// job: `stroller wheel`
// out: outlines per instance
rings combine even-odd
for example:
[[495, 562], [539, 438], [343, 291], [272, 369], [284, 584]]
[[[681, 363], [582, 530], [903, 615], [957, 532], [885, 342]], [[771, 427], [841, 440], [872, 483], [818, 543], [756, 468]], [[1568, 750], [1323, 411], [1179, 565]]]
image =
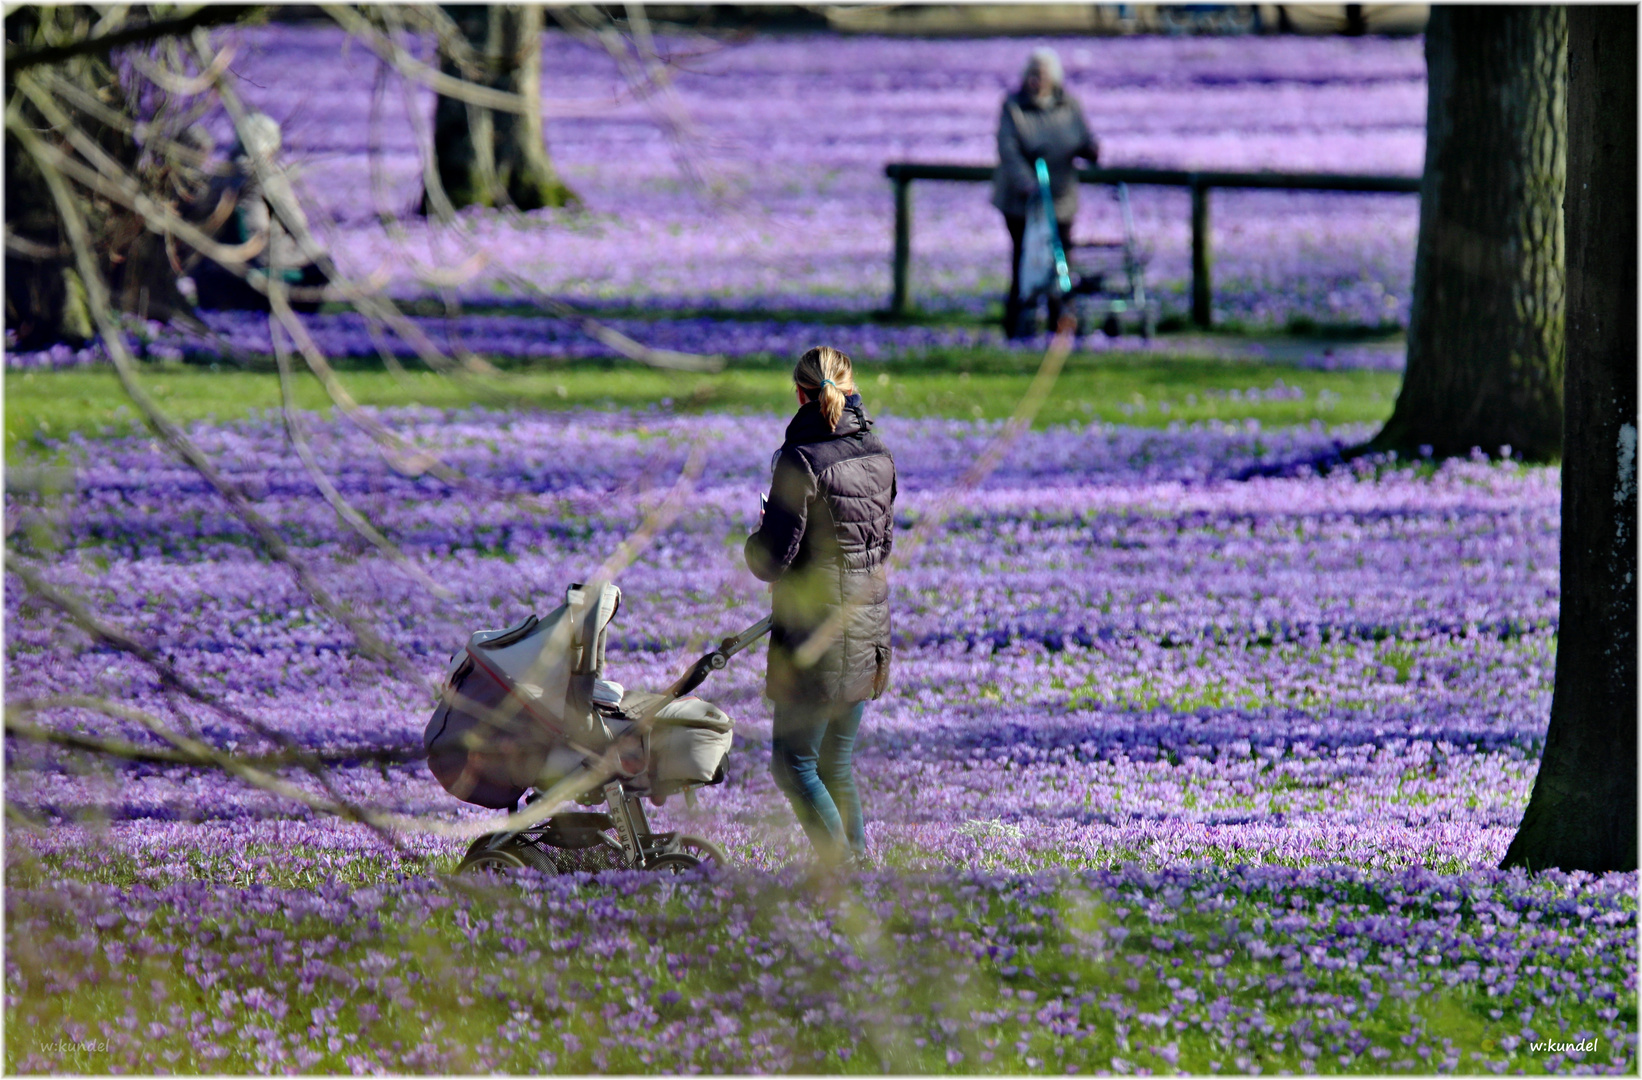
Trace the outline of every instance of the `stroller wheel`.
[[457, 868], [457, 873], [501, 873], [521, 869], [533, 869], [551, 873], [559, 870], [546, 854], [530, 844], [514, 840], [495, 848], [488, 847], [491, 837], [483, 836], [476, 840]]
[[474, 874], [499, 873], [525, 868], [525, 861], [511, 852], [501, 851], [486, 851], [466, 858], [457, 868], [457, 873]]
[[701, 860], [691, 855], [680, 852], [671, 852], [655, 856], [646, 864], [645, 868], [659, 873], [680, 874], [702, 866]]
[[676, 850], [696, 858], [698, 862], [710, 868], [720, 868], [728, 866], [727, 856], [719, 846], [701, 837], [688, 834], [681, 834], [676, 837]]

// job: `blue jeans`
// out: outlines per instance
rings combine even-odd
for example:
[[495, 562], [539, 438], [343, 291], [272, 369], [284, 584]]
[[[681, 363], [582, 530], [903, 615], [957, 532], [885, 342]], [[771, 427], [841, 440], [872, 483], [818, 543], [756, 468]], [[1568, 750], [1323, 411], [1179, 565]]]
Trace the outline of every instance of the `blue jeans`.
[[817, 852], [825, 859], [836, 861], [848, 854], [865, 855], [864, 819], [852, 769], [853, 750], [866, 702], [824, 704], [776, 703], [774, 709], [771, 773], [778, 786], [785, 793]]

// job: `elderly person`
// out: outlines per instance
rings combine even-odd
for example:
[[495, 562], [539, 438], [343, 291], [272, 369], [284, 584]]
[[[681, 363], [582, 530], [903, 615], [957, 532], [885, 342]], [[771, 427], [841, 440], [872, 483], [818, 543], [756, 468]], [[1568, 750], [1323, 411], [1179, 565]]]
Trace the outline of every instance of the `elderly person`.
[[[1020, 89], [1004, 98], [997, 134], [999, 164], [994, 172], [992, 202], [1002, 213], [1012, 241], [1010, 290], [1005, 305], [1004, 330], [1009, 337], [1023, 336], [1023, 304], [1020, 294], [1020, 268], [1027, 213], [1039, 188], [1034, 162], [1041, 157], [1046, 163], [1061, 242], [1069, 248], [1078, 195], [1073, 159], [1081, 157], [1094, 166], [1099, 150], [1077, 101], [1064, 91], [1062, 67], [1057, 53], [1051, 48], [1034, 49], [1024, 70]], [[1060, 300], [1050, 295], [1049, 325], [1058, 323]]]
[[[284, 170], [276, 162], [283, 142], [280, 125], [270, 116], [256, 112], [247, 117], [242, 134], [229, 152], [230, 165], [217, 176], [195, 212], [217, 226], [216, 239], [231, 246], [261, 240], [261, 248], [238, 273], [205, 258], [193, 272], [199, 308], [270, 310], [265, 287], [270, 268], [277, 268], [288, 288], [295, 290], [290, 306], [299, 311], [315, 312], [321, 307], [317, 294], [328, 282], [322, 270], [309, 259], [309, 247], [318, 248]], [[272, 204], [281, 204], [293, 215], [303, 240], [291, 234]], [[256, 288], [247, 278], [254, 279], [264, 287]]]

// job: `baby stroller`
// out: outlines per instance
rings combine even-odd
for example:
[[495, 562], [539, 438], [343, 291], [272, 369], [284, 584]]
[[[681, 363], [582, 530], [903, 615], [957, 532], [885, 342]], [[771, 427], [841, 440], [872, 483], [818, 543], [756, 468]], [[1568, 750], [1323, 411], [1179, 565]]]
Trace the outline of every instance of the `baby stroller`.
[[476, 632], [450, 662], [436, 709], [423, 735], [430, 769], [446, 790], [465, 802], [494, 809], [522, 810], [545, 798], [559, 804], [569, 798], [595, 809], [557, 812], [523, 829], [490, 833], [473, 841], [458, 868], [459, 873], [527, 868], [559, 872], [586, 868], [585, 852], [603, 851], [606, 865], [679, 873], [707, 862], [724, 863], [723, 853], [705, 838], [651, 830], [641, 803], [646, 796], [658, 806], [673, 794], [720, 782], [732, 739], [733, 721], [709, 702], [684, 696], [770, 629], [768, 617], [703, 656], [662, 694], [629, 691], [603, 677], [608, 627], [620, 605], [620, 589], [607, 585], [569, 588], [566, 603], [540, 620], [532, 614], [511, 629]]

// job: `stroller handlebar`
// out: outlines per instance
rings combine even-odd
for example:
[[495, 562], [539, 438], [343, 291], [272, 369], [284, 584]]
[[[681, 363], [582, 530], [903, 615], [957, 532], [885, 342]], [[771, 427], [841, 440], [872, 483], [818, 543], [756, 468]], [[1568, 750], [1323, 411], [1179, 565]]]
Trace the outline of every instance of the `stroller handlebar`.
[[715, 652], [703, 656], [694, 663], [689, 671], [679, 678], [667, 692], [667, 698], [675, 699], [689, 693], [703, 683], [713, 669], [712, 661], [720, 655]]
[[726, 667], [730, 658], [770, 631], [773, 617], [766, 616], [740, 634], [723, 639], [717, 649], [702, 656], [692, 666], [667, 692], [669, 697], [676, 698], [687, 694], [701, 685], [712, 671], [721, 670]]
[[[726, 638], [720, 643], [717, 653], [725, 660], [746, 648], [759, 638], [771, 630], [773, 616], [766, 616], [738, 635]], [[721, 663], [714, 667], [723, 667]]]

